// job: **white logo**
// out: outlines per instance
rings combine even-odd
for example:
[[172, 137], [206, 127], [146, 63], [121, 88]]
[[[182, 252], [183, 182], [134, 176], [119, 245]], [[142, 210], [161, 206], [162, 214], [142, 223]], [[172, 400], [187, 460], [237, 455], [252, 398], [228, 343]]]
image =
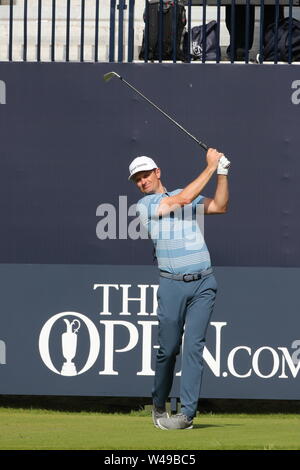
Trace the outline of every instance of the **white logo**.
[[197, 43], [198, 42], [193, 42], [192, 45], [193, 54], [198, 57], [201, 57], [202, 53], [202, 46]]
[[6, 85], [4, 81], [0, 80], [0, 104], [6, 104]]
[[79, 320], [75, 319], [71, 322], [65, 318], [63, 319], [67, 326], [66, 332], [62, 333], [62, 349], [63, 355], [66, 360], [62, 367], [61, 374], [67, 376], [71, 376], [76, 375], [76, 368], [73, 360], [76, 355], [77, 347], [77, 333], [80, 328], [81, 324]]
[[[100, 339], [97, 329], [91, 320], [83, 314], [76, 312], [63, 312], [55, 315], [46, 322], [41, 331], [39, 339], [39, 349], [42, 360], [49, 369], [59, 375], [72, 376], [79, 375], [85, 372], [91, 368], [97, 359], [100, 348]], [[61, 335], [61, 364], [59, 369], [53, 364], [50, 353], [50, 339], [51, 331], [55, 323], [61, 319], [63, 320], [67, 326], [67, 330]], [[84, 323], [88, 331], [90, 342], [90, 349], [88, 357], [83, 367], [77, 372], [75, 364], [74, 360], [76, 356], [78, 341], [80, 341], [79, 335], [79, 331]], [[71, 321], [66, 317], [71, 316]]]
[[292, 83], [291, 88], [296, 90], [292, 93], [291, 97], [291, 100], [293, 104], [298, 105], [300, 102], [300, 80], [294, 80]]
[[0, 364], [2, 365], [6, 364], [6, 345], [4, 341], [2, 340], [0, 340]]

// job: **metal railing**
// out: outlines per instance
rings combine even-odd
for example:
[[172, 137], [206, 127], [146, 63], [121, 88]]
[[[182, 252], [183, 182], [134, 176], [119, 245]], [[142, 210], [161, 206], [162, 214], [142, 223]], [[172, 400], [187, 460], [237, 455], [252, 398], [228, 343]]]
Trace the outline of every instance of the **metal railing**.
[[[140, 60], [147, 62], [154, 61], [190, 62], [198, 59], [201, 63], [226, 61], [232, 63], [237, 61], [247, 63], [253, 60], [262, 63], [266, 60], [266, 33], [273, 23], [270, 35], [272, 46], [272, 58], [267, 60], [275, 64], [283, 60], [288, 64], [300, 60], [295, 52], [297, 48], [297, 22], [294, 18], [300, 0], [167, 0], [172, 9], [172, 33], [170, 49], [172, 53], [166, 54], [166, 0], [137, 0], [114, 0], [8, 0], [4, 2], [0, 0], [0, 61], [81, 61], [130, 62]], [[194, 31], [196, 26], [206, 25], [212, 18], [216, 22], [214, 29], [214, 39], [215, 57], [207, 53], [207, 46], [211, 41], [210, 33], [203, 27], [201, 44], [195, 45], [202, 51], [199, 57], [195, 57], [195, 47]], [[186, 22], [180, 44], [178, 42], [178, 10], [184, 8]], [[282, 43], [281, 38], [283, 17], [285, 17], [286, 38], [285, 45], [287, 52], [284, 60], [281, 53]], [[157, 14], [155, 55], [153, 49], [153, 16], [153, 4], [157, 10]], [[252, 48], [254, 38], [254, 26], [258, 23], [256, 43]], [[254, 23], [254, 12], [260, 18]], [[227, 33], [227, 47], [223, 40]], [[177, 54], [180, 46], [181, 55]]]
[[[300, 0], [171, 0], [145, 0], [145, 10], [144, 51], [143, 58], [146, 62], [153, 59], [161, 62], [167, 59], [177, 63], [179, 56], [185, 63], [197, 60], [203, 62], [217, 62], [226, 61], [232, 63], [237, 61], [246, 63], [253, 62], [262, 63], [266, 61], [276, 64], [280, 62], [290, 63], [300, 61], [300, 21], [294, 18], [296, 8], [300, 6]], [[172, 21], [172, 29], [173, 41], [171, 53], [166, 52], [166, 34], [164, 30], [166, 17], [167, 3], [173, 4]], [[176, 43], [176, 37], [179, 29], [178, 12], [179, 8], [184, 8], [187, 28], [182, 39], [186, 46], [179, 52]], [[149, 12], [150, 7], [158, 10], [158, 29], [157, 42], [155, 46], [148, 26], [154, 24], [153, 17]], [[225, 24], [229, 34], [229, 45], [225, 47], [221, 45], [221, 9], [225, 10]], [[195, 7], [202, 9], [198, 26], [193, 25], [193, 11]], [[259, 16], [258, 44], [254, 45], [255, 13]], [[209, 7], [214, 7], [214, 25], [207, 20], [207, 12]]]

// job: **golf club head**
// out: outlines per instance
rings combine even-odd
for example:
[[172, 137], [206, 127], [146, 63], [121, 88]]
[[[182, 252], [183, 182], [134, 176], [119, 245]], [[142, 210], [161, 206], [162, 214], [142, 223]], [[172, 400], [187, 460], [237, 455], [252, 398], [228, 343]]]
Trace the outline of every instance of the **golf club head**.
[[116, 72], [112, 71], [113, 72], [109, 72], [103, 75], [104, 80], [107, 82], [111, 80], [111, 79], [115, 77], [120, 78], [121, 78]]

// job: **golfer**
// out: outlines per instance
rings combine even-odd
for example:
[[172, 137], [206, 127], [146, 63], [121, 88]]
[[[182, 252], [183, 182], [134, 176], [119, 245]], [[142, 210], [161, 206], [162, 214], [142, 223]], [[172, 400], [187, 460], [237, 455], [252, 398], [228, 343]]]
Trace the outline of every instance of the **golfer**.
[[[168, 192], [161, 181], [161, 170], [151, 158], [144, 156], [135, 158], [129, 166], [130, 178], [144, 195], [137, 205], [142, 225], [148, 232], [154, 244], [160, 275], [160, 281], [157, 295], [158, 301], [157, 313], [159, 322], [158, 333], [159, 349], [157, 354], [154, 384], [152, 393], [153, 401], [152, 417], [155, 426], [164, 429], [192, 429], [193, 419], [196, 415], [203, 373], [203, 354], [206, 332], [216, 299], [217, 285], [211, 265], [210, 257], [201, 228], [201, 214], [221, 214], [226, 213], [229, 199], [228, 182], [228, 168], [219, 159], [224, 155], [211, 147], [207, 152], [205, 169], [189, 184], [183, 189], [178, 189]], [[182, 355], [180, 393], [181, 413], [170, 417], [166, 411], [166, 404], [173, 382], [176, 357], [182, 344]], [[203, 190], [216, 171], [217, 173], [216, 191], [213, 198], [208, 198], [201, 195]]]

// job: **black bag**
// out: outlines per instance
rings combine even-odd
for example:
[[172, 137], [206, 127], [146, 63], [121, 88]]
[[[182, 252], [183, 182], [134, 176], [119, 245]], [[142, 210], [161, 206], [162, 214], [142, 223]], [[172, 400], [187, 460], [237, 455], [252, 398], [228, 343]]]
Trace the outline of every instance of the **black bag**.
[[[278, 26], [277, 60], [280, 61], [288, 62], [289, 58], [289, 18], [285, 18], [279, 21]], [[275, 56], [275, 23], [272, 23], [267, 29], [265, 33], [264, 40], [264, 61], [274, 61], [276, 57]], [[300, 61], [300, 22], [292, 17], [291, 22], [291, 44], [292, 52], [291, 57], [293, 61]]]
[[[200, 60], [204, 57], [205, 60], [216, 60], [219, 55], [220, 58], [220, 48], [217, 41], [217, 21], [212, 21], [205, 25], [193, 27], [191, 32], [192, 48], [192, 60]], [[205, 55], [204, 53], [204, 31], [206, 31], [206, 40]]]
[[[183, 0], [177, 0], [177, 6], [173, 0], [163, 0], [163, 34], [161, 60], [173, 60], [173, 44], [174, 32], [173, 19], [176, 11], [176, 60], [185, 60], [183, 48], [186, 20], [186, 12]], [[145, 52], [145, 35], [146, 27], [144, 31], [142, 47], [139, 56], [139, 60], [147, 58], [150, 60], [159, 60], [160, 20], [160, 2], [157, 0], [150, 0], [148, 7], [149, 36], [148, 39], [148, 58]], [[146, 12], [144, 12], [144, 20], [146, 23]]]

